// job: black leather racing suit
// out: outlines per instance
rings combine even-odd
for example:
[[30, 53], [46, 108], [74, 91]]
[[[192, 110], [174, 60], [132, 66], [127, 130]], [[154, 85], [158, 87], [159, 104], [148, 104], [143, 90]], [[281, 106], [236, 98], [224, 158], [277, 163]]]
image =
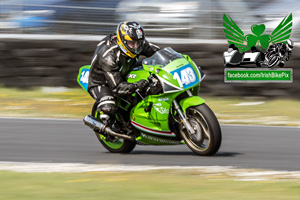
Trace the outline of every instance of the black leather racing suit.
[[[102, 39], [98, 45], [96, 49], [92, 60], [88, 83], [88, 91], [95, 100], [99, 102], [98, 109], [111, 116], [115, 114], [116, 108], [116, 103], [114, 98], [112, 92], [121, 82], [125, 80], [125, 76], [129, 73], [136, 64], [138, 60], [138, 54], [135, 58], [131, 58], [124, 54], [120, 48], [118, 47], [116, 34], [111, 34]], [[148, 57], [152, 56], [160, 48], [145, 40], [143, 51], [142, 50], [141, 55]]]

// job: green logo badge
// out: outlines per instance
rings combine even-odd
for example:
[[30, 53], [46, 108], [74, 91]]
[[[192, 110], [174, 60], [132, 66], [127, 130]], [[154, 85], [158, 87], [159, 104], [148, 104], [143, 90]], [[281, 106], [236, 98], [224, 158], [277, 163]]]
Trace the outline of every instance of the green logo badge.
[[[289, 83], [293, 82], [293, 71], [291, 68], [281, 69], [285, 66], [285, 62], [289, 60], [291, 56], [294, 43], [290, 38], [292, 30], [292, 13], [283, 19], [271, 34], [265, 34], [266, 25], [262, 24], [253, 24], [251, 27], [251, 34], [245, 35], [241, 29], [237, 25], [228, 15], [224, 14], [223, 17], [223, 23], [225, 36], [229, 44], [228, 49], [223, 54], [225, 70], [224, 71], [224, 82], [280, 82]], [[244, 67], [249, 64], [251, 66]]]
[[234, 44], [239, 50], [241, 52], [249, 50], [251, 47], [255, 46], [260, 49], [264, 49], [267, 50], [270, 44], [279, 43], [285, 43], [290, 37], [292, 30], [292, 13], [283, 19], [279, 25], [274, 30], [271, 35], [267, 34], [263, 34], [266, 28], [264, 24], [257, 25], [257, 24], [252, 25], [251, 28], [252, 34], [243, 35], [245, 34], [230, 17], [225, 14], [223, 16], [223, 23], [225, 36], [229, 44]]

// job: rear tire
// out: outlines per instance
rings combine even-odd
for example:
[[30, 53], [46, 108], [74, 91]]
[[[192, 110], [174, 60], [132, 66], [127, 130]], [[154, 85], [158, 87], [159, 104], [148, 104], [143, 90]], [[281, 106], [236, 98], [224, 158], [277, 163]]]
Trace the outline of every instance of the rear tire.
[[111, 136], [107, 136], [109, 137], [109, 141], [106, 141], [106, 137], [103, 135], [97, 132], [95, 132], [96, 135], [101, 144], [110, 152], [113, 153], [129, 153], [135, 148], [136, 144], [136, 143], [126, 140], [114, 137], [112, 139]]
[[[135, 148], [136, 144], [135, 142], [131, 142], [131, 141], [116, 137], [94, 131], [97, 137], [100, 142], [109, 152], [114, 153], [129, 153]], [[97, 102], [93, 105], [92, 112], [92, 116], [93, 116], [99, 120], [99, 112], [98, 114], [97, 109], [98, 103]]]
[[196, 133], [192, 135], [182, 125], [180, 128], [180, 132], [182, 137], [189, 148], [195, 153], [202, 156], [209, 156], [215, 154], [219, 150], [221, 143], [222, 139], [221, 130], [219, 123], [216, 117], [210, 108], [205, 104], [200, 104], [202, 105], [187, 108], [186, 113], [189, 122]]

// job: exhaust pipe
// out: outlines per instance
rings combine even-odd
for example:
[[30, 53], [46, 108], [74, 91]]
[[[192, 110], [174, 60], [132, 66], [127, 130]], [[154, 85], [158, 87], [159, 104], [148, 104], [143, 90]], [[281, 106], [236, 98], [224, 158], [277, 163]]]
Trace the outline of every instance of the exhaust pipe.
[[83, 120], [85, 125], [89, 126], [89, 127], [95, 131], [103, 132], [109, 134], [109, 135], [118, 137], [124, 139], [132, 141], [135, 141], [135, 138], [133, 136], [129, 136], [124, 134], [117, 133], [110, 129], [112, 128], [108, 127], [102, 123], [97, 120], [97, 119], [90, 115], [87, 116], [85, 116]]

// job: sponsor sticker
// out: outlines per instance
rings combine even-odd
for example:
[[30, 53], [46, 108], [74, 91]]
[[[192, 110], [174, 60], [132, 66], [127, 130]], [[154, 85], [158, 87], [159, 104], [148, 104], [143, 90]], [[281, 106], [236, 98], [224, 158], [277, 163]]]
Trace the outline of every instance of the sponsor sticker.
[[139, 29], [137, 30], [136, 31], [138, 38], [138, 39], [142, 38], [143, 34], [141, 30]]

